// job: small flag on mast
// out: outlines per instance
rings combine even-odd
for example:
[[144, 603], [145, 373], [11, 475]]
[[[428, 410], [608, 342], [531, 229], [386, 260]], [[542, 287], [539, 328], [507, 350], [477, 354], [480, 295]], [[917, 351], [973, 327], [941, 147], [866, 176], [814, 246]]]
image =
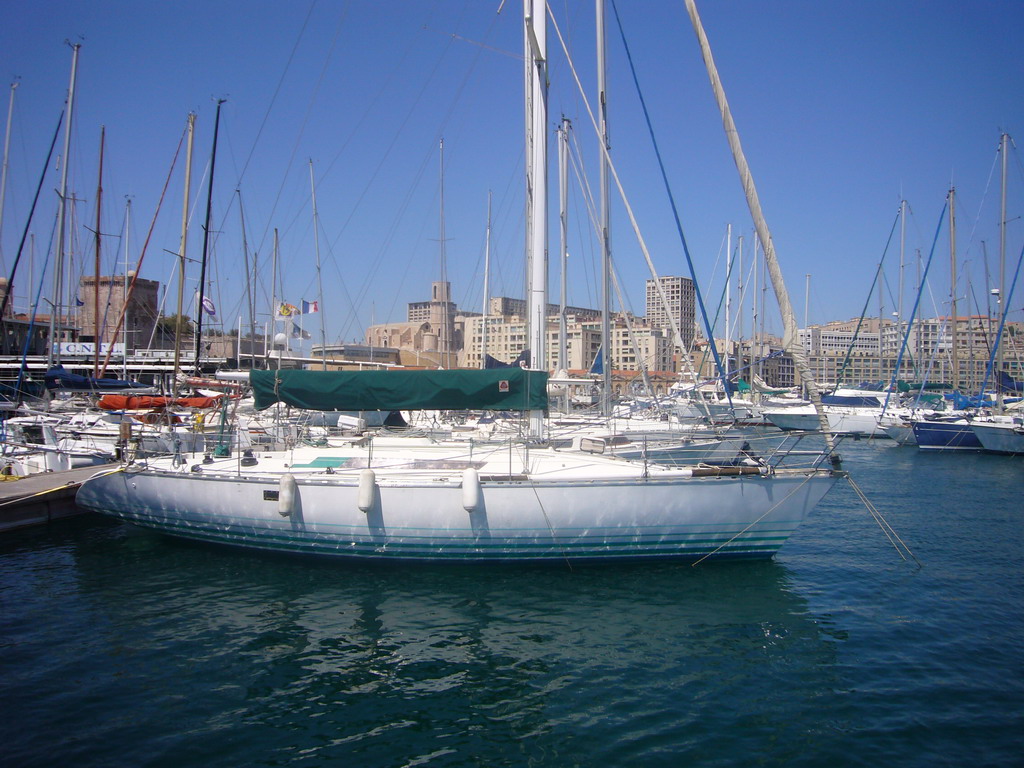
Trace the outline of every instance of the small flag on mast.
[[277, 309], [275, 319], [285, 319], [293, 317], [295, 315], [299, 314], [298, 308], [293, 305], [283, 302], [279, 304]]
[[197, 303], [201, 302], [202, 309], [210, 316], [215, 317], [216, 313], [215, 305], [210, 297], [205, 295], [200, 299], [198, 291], [196, 294], [196, 301]]
[[301, 313], [304, 314], [316, 313], [319, 312], [318, 301], [309, 302], [305, 300], [301, 300], [302, 308]]

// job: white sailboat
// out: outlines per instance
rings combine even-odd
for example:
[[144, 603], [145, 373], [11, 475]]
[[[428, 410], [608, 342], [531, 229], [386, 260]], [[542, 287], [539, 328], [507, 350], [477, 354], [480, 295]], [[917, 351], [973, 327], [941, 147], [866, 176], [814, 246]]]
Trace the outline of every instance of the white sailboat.
[[[763, 461], [735, 467], [667, 466], [577, 450], [535, 446], [520, 440], [480, 443], [470, 440], [358, 436], [332, 439], [320, 447], [300, 445], [221, 458], [201, 455], [144, 460], [87, 480], [78, 493], [77, 504], [174, 535], [264, 549], [380, 559], [485, 561], [594, 560], [633, 558], [765, 557], [773, 554], [834, 484], [837, 474], [817, 463], [797, 467]], [[533, 410], [546, 403], [545, 373], [520, 369], [511, 371], [252, 372], [258, 407], [279, 396], [290, 404], [322, 407], [335, 398], [369, 407], [388, 400], [411, 408], [408, 393], [439, 408], [454, 402], [490, 408]]]
[[142, 460], [87, 480], [78, 491], [77, 504], [173, 535], [258, 549], [404, 561], [601, 561], [617, 559], [771, 557], [841, 476], [830, 452], [782, 452], [730, 466], [668, 466], [570, 447], [562, 450], [534, 441], [543, 432], [547, 372], [536, 370], [542, 361], [546, 319], [546, 8], [540, 0], [525, 0], [526, 55], [530, 88], [529, 174], [531, 279], [529, 310], [533, 369], [419, 371], [253, 371], [250, 375], [258, 410], [280, 401], [292, 407], [320, 410], [482, 409], [528, 413], [534, 440], [485, 441], [373, 436], [328, 439], [320, 446], [292, 444], [222, 457], [174, 457]]
[[[825, 406], [825, 413], [831, 432], [835, 435], [888, 438], [888, 434], [879, 424], [880, 406], [875, 408], [856, 408], [837, 406]], [[783, 430], [792, 431], [815, 430], [819, 427], [818, 415], [814, 407], [808, 405], [764, 412], [763, 414], [772, 424]]]
[[994, 416], [989, 420], [983, 421], [977, 420], [972, 422], [970, 426], [972, 431], [985, 451], [1005, 454], [1024, 455], [1024, 417], [1017, 415]]
[[[836, 435], [885, 438], [889, 436], [879, 424], [886, 393], [877, 391], [842, 388], [823, 398], [827, 401], [831, 398], [835, 402], [827, 402], [822, 407], [832, 433]], [[819, 428], [819, 414], [813, 404], [764, 409], [763, 416], [781, 430], [814, 430]]]
[[971, 430], [986, 452], [1020, 455], [1024, 453], [1024, 401], [1018, 400], [1007, 406], [1003, 392], [1018, 393], [1021, 387], [1004, 371], [1003, 360], [1004, 345], [1001, 337], [1013, 292], [1007, 295], [1005, 282], [1006, 228], [1007, 219], [1006, 210], [1007, 156], [1010, 143], [1008, 134], [1002, 133], [1001, 140], [1002, 180], [1000, 222], [1000, 286], [992, 292], [998, 297], [1000, 321], [1000, 329], [996, 339], [998, 357], [995, 361], [996, 379], [996, 415], [971, 421]]

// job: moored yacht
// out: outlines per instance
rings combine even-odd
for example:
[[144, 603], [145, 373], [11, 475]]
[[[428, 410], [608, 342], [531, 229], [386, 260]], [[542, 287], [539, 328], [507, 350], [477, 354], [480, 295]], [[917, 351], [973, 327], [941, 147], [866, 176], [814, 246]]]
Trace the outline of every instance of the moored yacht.
[[[87, 480], [78, 492], [77, 504], [173, 535], [256, 548], [372, 559], [467, 561], [599, 560], [645, 558], [766, 557], [774, 554], [841, 475], [824, 463], [825, 453], [800, 466], [788, 466], [784, 456], [730, 466], [671, 466], [576, 450], [534, 446], [528, 441], [485, 442], [364, 435], [330, 440], [319, 446], [295, 444], [222, 456], [175, 456], [140, 460]], [[526, 410], [545, 405], [544, 372], [518, 371], [252, 372], [258, 408], [266, 408], [280, 398], [292, 406], [325, 404], [372, 409], [384, 398], [396, 398], [391, 406], [448, 405], [446, 398], [480, 407]]]

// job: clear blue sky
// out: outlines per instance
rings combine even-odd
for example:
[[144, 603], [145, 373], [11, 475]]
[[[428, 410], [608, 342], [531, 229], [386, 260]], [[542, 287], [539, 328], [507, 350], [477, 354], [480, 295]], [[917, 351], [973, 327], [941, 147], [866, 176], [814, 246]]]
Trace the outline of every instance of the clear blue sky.
[[[189, 255], [199, 258], [216, 98], [224, 98], [213, 197], [212, 295], [227, 327], [247, 321], [240, 191], [250, 260], [258, 263], [259, 320], [268, 318], [273, 229], [280, 230], [284, 300], [318, 299], [309, 174], [310, 159], [317, 181], [324, 313], [329, 341], [359, 339], [370, 321], [404, 320], [406, 302], [428, 299], [429, 283], [439, 278], [439, 139], [444, 136], [446, 255], [454, 299], [464, 308], [480, 309], [488, 189], [493, 192], [492, 295], [523, 295], [522, 5], [513, 1], [477, 0], [422, 2], [49, 2], [10, 4], [0, 31], [0, 75], [5, 85], [17, 80], [3, 236], [3, 273], [8, 275], [68, 83], [72, 52], [64, 40], [81, 41], [69, 185], [76, 197], [76, 275], [92, 267], [100, 125], [107, 127], [102, 210], [104, 273], [123, 268], [126, 198], [132, 201], [128, 259], [137, 261], [190, 109], [197, 113]], [[961, 297], [972, 291], [982, 304], [998, 270], [999, 170], [996, 161], [1000, 132], [1014, 136], [1024, 124], [1024, 72], [1019, 41], [1024, 5], [1017, 0], [982, 2], [704, 1], [699, 5], [798, 315], [803, 320], [805, 275], [811, 274], [810, 322], [859, 316], [902, 198], [908, 200], [906, 305], [916, 280], [915, 251], [928, 254], [949, 186], [956, 185]], [[750, 219], [682, 0], [619, 2], [619, 10], [703, 291], [713, 306], [723, 290], [725, 226], [751, 241]], [[617, 28], [608, 0], [609, 118], [614, 161], [661, 275], [688, 273]], [[591, 126], [550, 20], [551, 128], [563, 114], [571, 119], [589, 185], [596, 191], [598, 161]], [[168, 284], [173, 305], [175, 252], [180, 228], [184, 155], [181, 151], [141, 269], [142, 276]], [[597, 306], [596, 247], [578, 182], [570, 183], [570, 304]], [[551, 6], [591, 102], [595, 86], [593, 4], [566, 0]], [[633, 310], [642, 315], [647, 270], [618, 200], [612, 221], [614, 257]], [[1007, 263], [1015, 266], [1021, 248], [1022, 164], [1015, 149], [1010, 154]], [[55, 217], [58, 176], [52, 165], [35, 219], [37, 283]], [[935, 302], [949, 301], [949, 233], [943, 227], [930, 280]], [[556, 150], [552, 137], [552, 255], [558, 252]], [[886, 257], [888, 284], [897, 293], [899, 248], [895, 238]], [[24, 262], [16, 282], [17, 307], [23, 308], [29, 273]], [[190, 263], [187, 296], [194, 291], [199, 265]], [[319, 317], [309, 316], [306, 328], [319, 335]], [[553, 258], [551, 296], [556, 301], [558, 279]], [[0, 91], [5, 126], [9, 92]]]

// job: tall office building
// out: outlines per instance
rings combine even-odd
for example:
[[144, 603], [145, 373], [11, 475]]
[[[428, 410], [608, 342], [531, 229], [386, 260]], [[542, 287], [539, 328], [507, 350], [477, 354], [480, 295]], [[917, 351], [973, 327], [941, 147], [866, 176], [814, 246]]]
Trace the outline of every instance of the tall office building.
[[646, 315], [649, 325], [653, 328], [662, 329], [669, 333], [671, 328], [670, 317], [675, 320], [687, 351], [691, 350], [695, 333], [695, 309], [696, 301], [694, 285], [690, 278], [676, 276], [665, 276], [659, 278], [668, 306], [662, 301], [654, 280], [649, 278], [646, 282]]

